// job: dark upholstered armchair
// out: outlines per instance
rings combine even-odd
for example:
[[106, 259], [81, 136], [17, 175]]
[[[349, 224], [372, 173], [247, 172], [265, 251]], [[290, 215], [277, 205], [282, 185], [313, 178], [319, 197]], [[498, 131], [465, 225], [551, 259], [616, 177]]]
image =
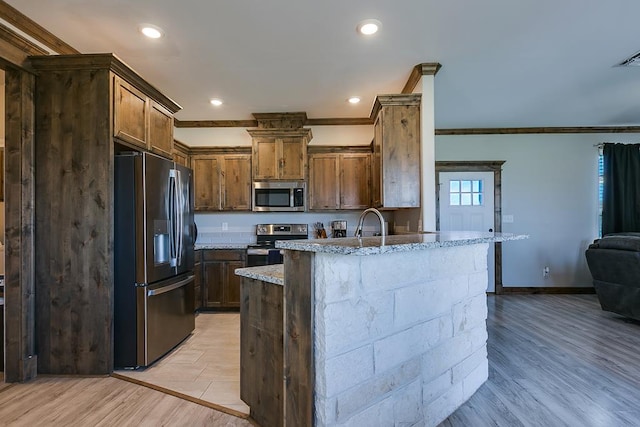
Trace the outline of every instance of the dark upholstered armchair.
[[613, 233], [596, 240], [589, 247], [586, 251], [586, 259], [592, 276], [595, 289], [600, 303], [603, 310], [613, 312], [633, 319], [640, 320], [640, 233]]

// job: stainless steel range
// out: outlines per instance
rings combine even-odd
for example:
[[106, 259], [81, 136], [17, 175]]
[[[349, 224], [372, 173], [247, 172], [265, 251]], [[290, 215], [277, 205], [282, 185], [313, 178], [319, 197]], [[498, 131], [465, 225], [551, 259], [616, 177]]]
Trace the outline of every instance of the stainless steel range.
[[247, 249], [247, 264], [249, 267], [283, 263], [283, 259], [281, 250], [275, 248], [275, 242], [278, 240], [287, 240], [308, 239], [308, 224], [257, 224], [256, 231], [257, 241], [255, 245], [249, 245]]

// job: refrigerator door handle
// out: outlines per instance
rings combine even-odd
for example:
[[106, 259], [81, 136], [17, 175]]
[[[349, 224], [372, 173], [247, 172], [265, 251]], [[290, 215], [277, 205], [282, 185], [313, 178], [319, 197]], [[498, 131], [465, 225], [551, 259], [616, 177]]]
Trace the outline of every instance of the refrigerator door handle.
[[183, 206], [182, 187], [181, 172], [176, 169], [176, 182], [175, 193], [176, 204], [175, 208], [176, 222], [176, 230], [175, 230], [177, 241], [177, 249], [176, 253], [177, 263], [178, 266], [182, 264], [183, 240], [183, 235], [182, 231], [183, 223]]
[[191, 275], [185, 279], [167, 286], [158, 289], [148, 290], [146, 295], [151, 296], [160, 295], [171, 291], [179, 288], [185, 286], [194, 280], [194, 276]]
[[169, 173], [169, 221], [170, 247], [170, 267], [177, 267], [178, 253], [178, 241], [176, 229], [176, 220], [177, 222], [176, 208], [177, 202], [176, 198], [177, 190], [176, 192], [177, 180], [177, 170], [171, 169]]

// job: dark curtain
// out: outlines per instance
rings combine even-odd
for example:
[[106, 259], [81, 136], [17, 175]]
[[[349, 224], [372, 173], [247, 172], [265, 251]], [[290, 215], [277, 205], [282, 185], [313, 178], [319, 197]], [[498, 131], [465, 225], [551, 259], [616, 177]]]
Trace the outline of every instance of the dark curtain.
[[602, 226], [603, 235], [616, 232], [640, 232], [640, 144], [616, 144], [608, 143], [604, 145], [603, 156], [604, 176]]

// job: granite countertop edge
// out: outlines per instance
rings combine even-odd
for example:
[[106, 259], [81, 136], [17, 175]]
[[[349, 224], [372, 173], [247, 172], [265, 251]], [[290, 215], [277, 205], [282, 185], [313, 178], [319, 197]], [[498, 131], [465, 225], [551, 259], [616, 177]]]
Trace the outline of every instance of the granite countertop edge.
[[283, 264], [271, 264], [273, 265], [239, 268], [234, 271], [236, 275], [279, 285], [284, 285], [284, 271]]
[[396, 252], [417, 251], [436, 248], [464, 246], [477, 244], [490, 243], [527, 239], [528, 235], [522, 234], [479, 232], [424, 232], [426, 233], [395, 235], [381, 237], [345, 238], [302, 240], [276, 241], [276, 248], [310, 252], [349, 255], [372, 255]]
[[244, 250], [248, 248], [248, 244], [244, 243], [196, 243], [194, 246], [194, 250], [220, 249], [237, 249]]

